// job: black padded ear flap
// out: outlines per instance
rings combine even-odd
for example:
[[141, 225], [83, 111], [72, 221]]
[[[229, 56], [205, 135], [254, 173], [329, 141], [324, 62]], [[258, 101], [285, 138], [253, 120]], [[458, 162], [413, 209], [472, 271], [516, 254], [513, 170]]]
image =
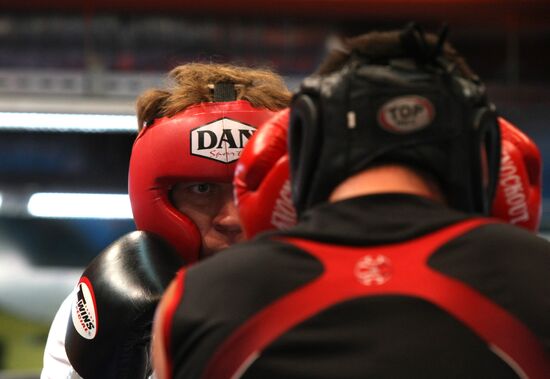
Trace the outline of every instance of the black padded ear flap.
[[291, 109], [288, 140], [289, 140], [290, 165], [292, 189], [292, 198], [298, 214], [307, 206], [309, 190], [320, 154], [320, 146], [322, 134], [320, 131], [319, 118], [318, 100], [307, 94], [299, 94], [293, 101]]

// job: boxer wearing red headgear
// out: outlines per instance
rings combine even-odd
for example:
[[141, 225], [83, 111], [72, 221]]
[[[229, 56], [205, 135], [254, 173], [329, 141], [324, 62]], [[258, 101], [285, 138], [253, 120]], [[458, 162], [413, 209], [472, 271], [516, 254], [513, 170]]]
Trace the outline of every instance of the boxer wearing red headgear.
[[281, 78], [271, 72], [224, 65], [191, 64], [178, 67], [169, 74], [175, 83], [171, 89], [146, 91], [138, 100], [138, 122], [141, 130], [133, 146], [129, 172], [129, 192], [136, 225], [139, 231], [122, 237], [94, 259], [86, 269], [73, 294], [63, 303], [52, 325], [46, 348], [42, 378], [79, 377], [92, 378], [143, 378], [152, 371], [149, 359], [150, 327], [155, 307], [164, 289], [178, 268], [220, 251], [243, 238], [233, 198], [232, 180], [235, 163], [243, 147], [257, 127], [279, 110], [288, 105], [290, 95]]
[[[244, 150], [236, 169], [234, 183], [241, 224], [248, 239], [261, 232], [274, 229], [284, 230], [296, 224], [296, 213], [290, 197], [290, 187], [287, 142], [287, 132], [289, 120], [289, 109], [281, 111], [261, 127]], [[500, 177], [491, 211], [491, 215], [514, 225], [521, 226], [536, 233], [539, 229], [542, 203], [541, 192], [542, 167], [539, 149], [531, 139], [504, 118], [499, 118], [502, 143]]]
[[129, 191], [135, 221], [138, 229], [157, 234], [177, 249], [187, 262], [198, 261], [201, 247], [205, 256], [210, 255], [241, 239], [242, 235], [237, 214], [217, 216], [227, 207], [233, 207], [232, 182], [235, 165], [245, 144], [258, 126], [272, 116], [273, 112], [267, 109], [259, 110], [246, 101], [237, 101], [197, 104], [171, 118], [161, 118], [143, 129], [135, 142], [130, 162]]

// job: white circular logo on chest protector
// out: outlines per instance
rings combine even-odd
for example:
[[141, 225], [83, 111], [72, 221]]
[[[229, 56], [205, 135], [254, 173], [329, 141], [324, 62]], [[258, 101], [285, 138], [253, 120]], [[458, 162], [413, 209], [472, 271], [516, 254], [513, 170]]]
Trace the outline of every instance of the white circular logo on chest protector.
[[434, 117], [434, 107], [430, 101], [424, 97], [413, 95], [408, 96], [401, 96], [393, 99], [385, 103], [378, 111], [378, 121], [381, 127], [386, 130], [391, 132], [400, 134], [413, 132], [424, 128], [430, 124]]
[[95, 298], [91, 284], [87, 278], [83, 277], [80, 281], [75, 292], [72, 304], [71, 316], [74, 327], [81, 336], [87, 339], [92, 339], [96, 336], [97, 330], [97, 313], [95, 305]]
[[354, 269], [354, 273], [360, 283], [366, 286], [381, 285], [390, 280], [392, 276], [392, 267], [391, 260], [386, 256], [378, 254], [379, 255], [367, 255], [361, 258], [356, 264]]

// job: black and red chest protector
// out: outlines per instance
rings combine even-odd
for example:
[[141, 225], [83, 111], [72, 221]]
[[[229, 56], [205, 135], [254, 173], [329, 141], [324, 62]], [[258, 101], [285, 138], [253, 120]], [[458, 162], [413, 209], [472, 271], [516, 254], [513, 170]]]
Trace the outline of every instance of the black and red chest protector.
[[303, 250], [316, 257], [324, 266], [324, 273], [315, 280], [275, 302], [255, 315], [239, 328], [222, 344], [208, 364], [203, 379], [240, 377], [268, 345], [295, 326], [331, 306], [349, 300], [362, 297], [386, 295], [396, 295], [416, 297], [434, 304], [464, 324], [486, 343], [490, 349], [515, 370], [519, 377], [547, 379], [550, 366], [542, 346], [533, 333], [514, 316], [467, 285], [430, 268], [427, 263], [429, 257], [447, 242], [490, 221], [485, 219], [470, 219], [413, 240], [384, 246], [353, 247], [321, 243], [303, 239], [286, 237], [279, 239]]

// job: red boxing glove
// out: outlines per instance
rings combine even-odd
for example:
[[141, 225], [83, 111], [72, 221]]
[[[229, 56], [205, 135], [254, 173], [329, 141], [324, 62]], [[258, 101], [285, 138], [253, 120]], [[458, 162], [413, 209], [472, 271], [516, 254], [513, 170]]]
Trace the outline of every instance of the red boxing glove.
[[541, 196], [542, 164], [539, 149], [531, 139], [505, 119], [499, 117], [502, 144], [500, 176], [495, 197], [492, 208], [491, 215], [512, 224], [520, 226], [532, 231], [537, 232], [540, 225], [541, 209]]
[[289, 120], [289, 110], [285, 109], [279, 112], [260, 127], [246, 145], [236, 167], [234, 180], [235, 196], [242, 226], [247, 238], [251, 238], [261, 231], [276, 229], [283, 229], [293, 226], [296, 222], [296, 213], [291, 198], [291, 187], [289, 177], [289, 161], [287, 147], [287, 132]]
[[[275, 229], [283, 229], [293, 226], [296, 222], [296, 214], [291, 199], [291, 189], [289, 179], [289, 165], [287, 147], [287, 135], [289, 110], [283, 110], [261, 126], [244, 149], [236, 169], [234, 181], [237, 202], [242, 225], [248, 239], [260, 232]], [[503, 118], [499, 118], [502, 146], [500, 178], [492, 208], [491, 215], [512, 224], [521, 226], [537, 233], [540, 223], [542, 198], [541, 193], [542, 170], [541, 155], [536, 145], [529, 137]]]

